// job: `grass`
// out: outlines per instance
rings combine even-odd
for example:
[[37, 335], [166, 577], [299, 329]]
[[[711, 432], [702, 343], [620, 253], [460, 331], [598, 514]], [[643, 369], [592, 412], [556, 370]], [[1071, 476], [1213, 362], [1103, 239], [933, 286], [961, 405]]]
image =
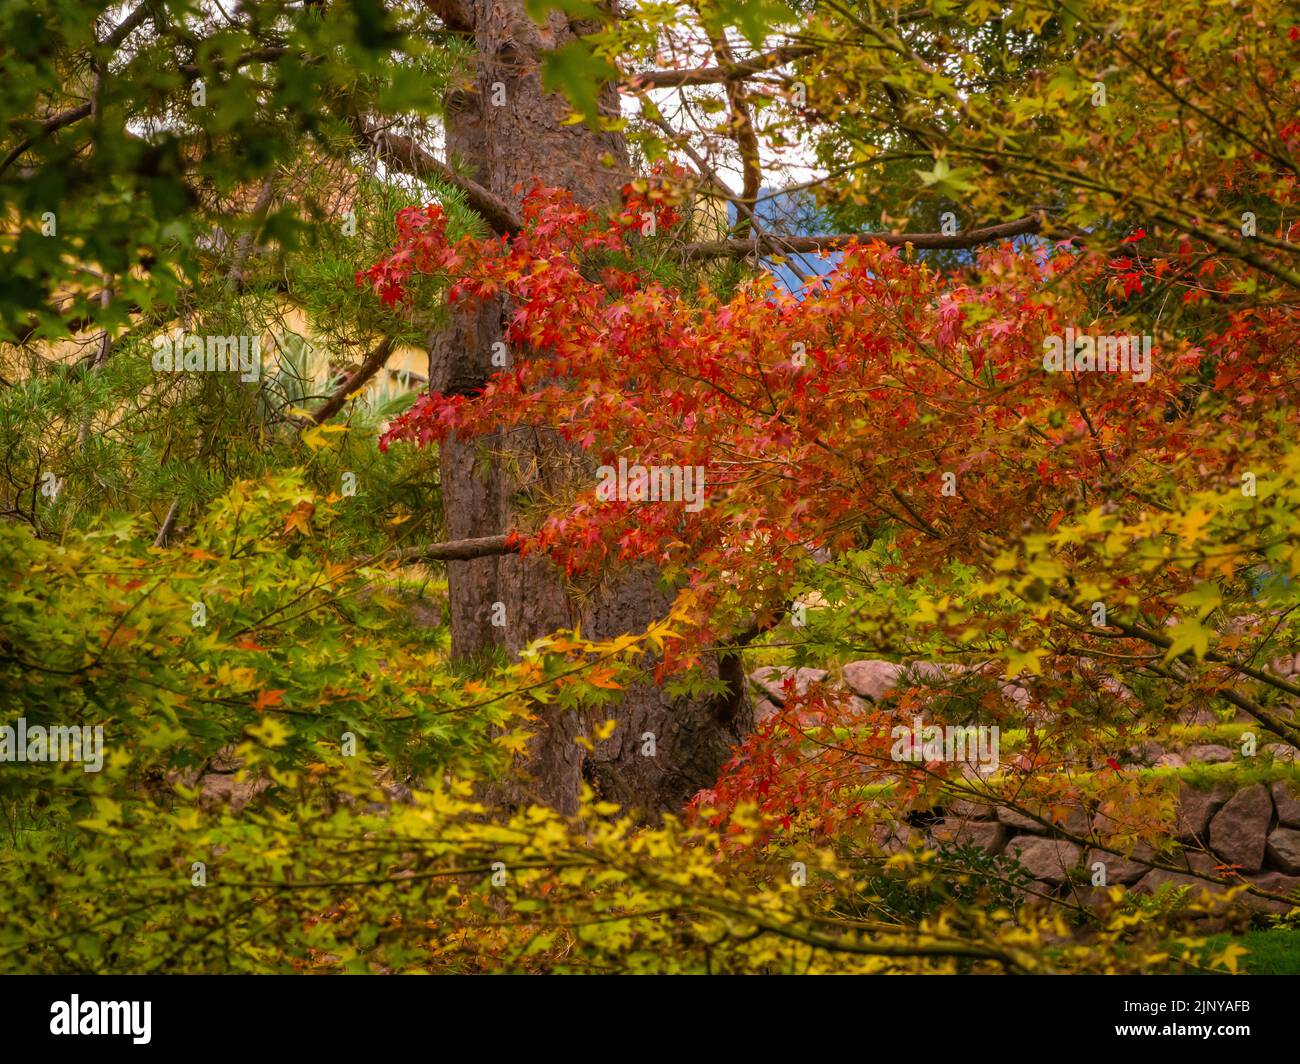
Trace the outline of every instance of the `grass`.
[[1212, 936], [1207, 939], [1207, 951], [1219, 951], [1232, 942], [1248, 950], [1250, 954], [1241, 960], [1241, 969], [1251, 975], [1300, 975], [1300, 930], [1275, 929], [1259, 931], [1250, 931], [1236, 937], [1224, 934]]

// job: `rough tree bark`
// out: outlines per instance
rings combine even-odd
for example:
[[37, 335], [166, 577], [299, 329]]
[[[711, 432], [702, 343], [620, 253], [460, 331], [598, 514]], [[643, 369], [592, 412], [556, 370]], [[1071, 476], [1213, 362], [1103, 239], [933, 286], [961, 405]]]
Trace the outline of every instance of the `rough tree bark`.
[[[554, 11], [538, 26], [515, 0], [430, 0], [450, 29], [472, 36], [477, 52], [474, 76], [447, 99], [447, 157], [466, 166], [472, 179], [514, 204], [534, 182], [569, 189], [582, 204], [599, 207], [614, 202], [627, 174], [625, 144], [620, 136], [564, 123], [569, 110], [563, 99], [541, 90], [541, 55], [593, 28]], [[530, 784], [519, 798], [540, 801], [564, 813], [575, 812], [584, 779], [602, 796], [648, 815], [680, 807], [697, 789], [711, 785], [734, 743], [753, 726], [752, 712], [736, 659], [725, 659], [721, 671], [733, 682], [730, 695], [715, 699], [670, 699], [650, 682], [629, 690], [614, 713], [619, 727], [590, 754], [573, 740], [589, 732], [591, 723], [572, 711], [547, 717], [530, 753]], [[448, 562], [453, 654], [470, 657], [494, 646], [515, 654], [533, 638], [580, 622], [584, 634], [600, 639], [639, 630], [667, 611], [672, 596], [656, 588], [654, 569], [644, 565], [619, 574], [594, 596], [578, 604], [567, 594], [559, 571], [544, 558], [507, 556]], [[447, 440], [441, 455], [441, 472], [448, 538], [459, 540], [495, 535], [514, 528], [521, 505], [585, 464], [548, 429], [515, 432], [489, 442]], [[430, 351], [430, 388], [452, 394], [473, 394], [491, 376], [493, 344], [503, 338], [505, 307], [494, 302], [469, 315], [457, 312], [449, 326], [434, 336]], [[641, 756], [645, 732], [655, 735], [655, 756]], [[601, 104], [616, 114], [617, 95], [611, 86]], [[504, 607], [504, 627], [492, 625], [496, 603]]]

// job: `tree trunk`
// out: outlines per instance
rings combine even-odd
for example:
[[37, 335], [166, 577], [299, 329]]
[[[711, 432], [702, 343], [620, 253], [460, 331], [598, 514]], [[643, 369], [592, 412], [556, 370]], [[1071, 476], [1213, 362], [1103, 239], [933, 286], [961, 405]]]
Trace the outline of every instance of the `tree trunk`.
[[[541, 91], [541, 55], [592, 28], [552, 11], [542, 26], [532, 21], [517, 0], [467, 0], [455, 3], [448, 24], [472, 34], [478, 52], [474, 81], [448, 99], [446, 139], [449, 159], [467, 166], [472, 178], [513, 203], [535, 183], [569, 189], [580, 203], [597, 208], [612, 204], [628, 173], [622, 136], [564, 123], [570, 110], [562, 98]], [[752, 728], [752, 713], [735, 660], [722, 663], [735, 682], [730, 697], [703, 700], [669, 699], [651, 682], [632, 689], [612, 713], [619, 726], [591, 755], [574, 741], [596, 723], [571, 710], [546, 717], [530, 752], [527, 788], [512, 799], [539, 801], [569, 815], [575, 811], [584, 779], [602, 796], [648, 815], [677, 808], [698, 789], [712, 785], [733, 744]], [[559, 571], [546, 558], [507, 556], [448, 563], [453, 654], [465, 658], [498, 646], [513, 655], [537, 636], [580, 623], [585, 634], [598, 639], [640, 630], [667, 611], [672, 595], [656, 588], [655, 571], [647, 565], [625, 574], [580, 607], [569, 598]], [[440, 460], [448, 538], [491, 536], [515, 528], [518, 512], [538, 489], [594, 466], [545, 428], [496, 437], [491, 443], [446, 440]], [[505, 307], [498, 300], [468, 315], [456, 311], [453, 323], [434, 337], [430, 352], [430, 388], [452, 394], [474, 394], [492, 373], [492, 346], [504, 336]], [[617, 96], [611, 87], [601, 102], [607, 113], [617, 113]], [[646, 734], [654, 735], [654, 756], [644, 755]]]

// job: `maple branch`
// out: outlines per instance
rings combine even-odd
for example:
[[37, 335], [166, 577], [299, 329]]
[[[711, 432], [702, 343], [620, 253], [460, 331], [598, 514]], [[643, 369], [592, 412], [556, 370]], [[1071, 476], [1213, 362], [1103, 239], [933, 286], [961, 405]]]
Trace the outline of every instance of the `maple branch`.
[[[933, 233], [865, 233], [812, 236], [768, 236], [773, 240], [777, 240], [788, 253], [809, 253], [839, 249], [854, 242], [866, 245], [876, 240], [890, 247], [912, 246], [919, 249], [966, 249], [1023, 235], [1036, 234], [1043, 230], [1042, 216], [1034, 215], [1012, 221], [954, 234]], [[756, 252], [755, 239], [734, 238], [691, 243], [683, 246], [680, 251], [687, 259], [730, 258], [743, 258]]]
[[[1246, 713], [1292, 745], [1300, 748], [1300, 729], [1291, 721], [1277, 714], [1226, 686], [1220, 687], [1214, 694]], [[1207, 650], [1201, 655], [1204, 660], [1226, 666], [1239, 675], [1243, 675], [1292, 696], [1300, 696], [1300, 687], [1266, 670], [1260, 670], [1212, 650]], [[1107, 617], [1107, 627], [1115, 629], [1127, 637], [1167, 651], [1173, 646], [1172, 638], [1136, 623], [1127, 623], [1112, 615]], [[1083, 607], [1071, 602], [1065, 592], [1053, 591], [1052, 596], [1082, 617], [1088, 615]], [[1169, 673], [1171, 679], [1182, 680]], [[1178, 657], [1187, 657], [1186, 651]]]

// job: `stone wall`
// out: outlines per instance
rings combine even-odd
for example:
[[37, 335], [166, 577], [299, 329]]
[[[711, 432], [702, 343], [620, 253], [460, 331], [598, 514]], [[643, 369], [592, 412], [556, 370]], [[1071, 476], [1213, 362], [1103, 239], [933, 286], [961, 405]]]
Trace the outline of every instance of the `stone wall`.
[[[1300, 906], [1300, 784], [1291, 779], [1243, 784], [1223, 782], [1202, 788], [1180, 783], [1175, 838], [1158, 853], [1141, 843], [1127, 856], [1095, 848], [1111, 834], [1096, 810], [1080, 806], [1068, 810], [1064, 822], [1044, 815], [1041, 820], [995, 805], [960, 799], [923, 817], [925, 822], [882, 828], [878, 840], [888, 853], [923, 840], [929, 846], [970, 844], [989, 855], [1005, 854], [1016, 858], [1036, 883], [1035, 890], [1058, 896], [1090, 889], [1101, 871], [1106, 887], [1120, 886], [1141, 893], [1155, 893], [1164, 883], [1218, 891], [1227, 890], [1192, 873], [1253, 884], [1274, 894], [1295, 894]], [[862, 710], [883, 699], [907, 681], [942, 680], [968, 670], [961, 666], [864, 660], [843, 666], [840, 694]], [[778, 713], [791, 692], [805, 693], [814, 683], [837, 686], [825, 669], [762, 667], [750, 674], [759, 723]], [[1130, 751], [1133, 766], [1172, 770], [1234, 761], [1233, 749], [1212, 742], [1163, 747], [1150, 742]], [[1244, 894], [1237, 901], [1257, 911], [1281, 913], [1291, 908], [1286, 903]], [[1001, 684], [1002, 696], [1022, 709], [1029, 703], [1029, 693], [1015, 683]], [[1262, 748], [1281, 769], [1297, 755], [1293, 748], [1279, 744]]]

